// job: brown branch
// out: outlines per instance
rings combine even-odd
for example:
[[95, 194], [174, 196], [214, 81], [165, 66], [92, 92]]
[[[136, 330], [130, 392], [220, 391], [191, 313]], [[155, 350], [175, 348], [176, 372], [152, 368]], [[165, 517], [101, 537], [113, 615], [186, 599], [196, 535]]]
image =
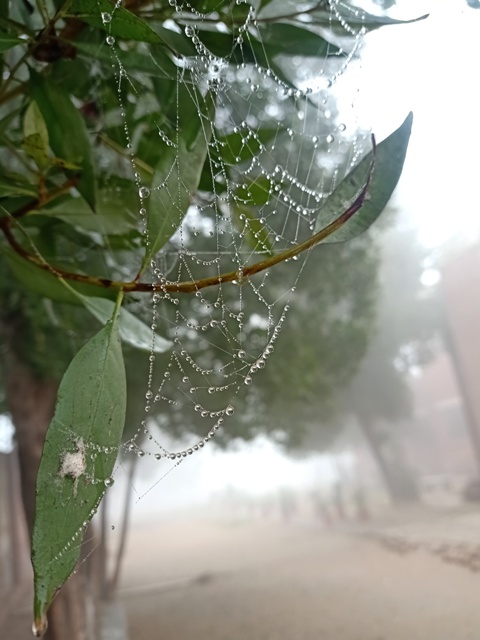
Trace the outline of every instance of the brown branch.
[[[152, 292], [157, 291], [165, 293], [192, 293], [205, 288], [235, 281], [242, 284], [250, 277], [313, 248], [326, 238], [341, 228], [363, 205], [370, 183], [374, 163], [372, 162], [365, 185], [350, 207], [324, 228], [306, 240], [278, 254], [246, 267], [217, 276], [192, 281], [157, 283], [147, 283], [134, 281], [124, 282], [82, 274], [69, 272], [47, 263], [39, 256], [30, 254], [16, 239], [12, 230], [12, 223], [18, 215], [0, 217], [0, 227], [13, 250], [22, 257], [36, 266], [51, 273], [56, 277], [106, 288], [111, 288], [128, 292]], [[373, 153], [375, 158], [375, 141], [372, 135]]]

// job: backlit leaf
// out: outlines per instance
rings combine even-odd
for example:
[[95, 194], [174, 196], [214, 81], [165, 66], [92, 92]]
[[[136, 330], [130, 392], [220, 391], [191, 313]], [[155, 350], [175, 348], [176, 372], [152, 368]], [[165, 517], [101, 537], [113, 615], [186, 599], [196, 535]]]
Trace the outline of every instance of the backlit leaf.
[[[323, 243], [346, 241], [364, 232], [378, 217], [385, 207], [397, 184], [401, 174], [407, 150], [414, 115], [410, 113], [400, 127], [378, 145], [376, 149], [374, 169], [363, 205], [343, 226], [325, 239]], [[318, 232], [338, 217], [342, 212], [346, 211], [365, 186], [373, 160], [373, 153], [369, 152], [362, 160], [346, 177], [338, 186], [319, 211], [315, 231]]]

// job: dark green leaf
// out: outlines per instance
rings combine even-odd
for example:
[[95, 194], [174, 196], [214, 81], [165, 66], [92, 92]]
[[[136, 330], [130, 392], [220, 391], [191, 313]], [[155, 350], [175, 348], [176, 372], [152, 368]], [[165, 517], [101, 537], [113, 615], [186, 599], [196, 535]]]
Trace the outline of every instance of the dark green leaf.
[[[355, 214], [337, 231], [326, 238], [323, 242], [342, 242], [350, 239], [364, 232], [378, 217], [385, 207], [397, 184], [401, 174], [407, 150], [413, 117], [411, 112], [400, 127], [377, 146], [375, 156], [375, 162], [373, 171], [365, 200], [360, 210]], [[373, 153], [369, 152], [338, 186], [319, 211], [315, 231], [318, 232], [339, 216], [342, 212], [346, 211], [365, 186], [373, 159]]]
[[[61, 302], [66, 302], [76, 304], [81, 304], [81, 301], [59, 281], [55, 275], [32, 264], [7, 247], [1, 247], [1, 251], [5, 258], [14, 276], [26, 289], [44, 297]], [[115, 293], [108, 289], [84, 283], [75, 283], [75, 289], [79, 292], [86, 296], [101, 296], [112, 297]]]
[[25, 40], [22, 40], [18, 38], [12, 37], [12, 35], [7, 33], [0, 29], [0, 53], [1, 53], [19, 44], [25, 44]]
[[149, 49], [149, 53], [144, 54], [133, 51], [123, 52], [119, 47], [115, 51], [115, 56], [113, 56], [111, 48], [104, 44], [100, 44], [79, 42], [75, 44], [78, 51], [90, 58], [94, 58], [107, 64], [110, 71], [112, 62], [119, 61], [128, 73], [132, 73], [136, 71], [142, 72], [154, 77], [167, 78], [176, 78], [176, 67], [169, 57], [167, 56], [163, 47], [152, 45]]
[[33, 98], [39, 107], [47, 126], [51, 148], [57, 157], [81, 166], [81, 176], [77, 186], [78, 190], [93, 209], [95, 208], [96, 194], [96, 181], [91, 142], [84, 120], [80, 112], [72, 103], [68, 94], [64, 92], [60, 86], [56, 86], [47, 78], [31, 70], [30, 75], [29, 89]]
[[124, 426], [126, 407], [126, 379], [119, 334], [118, 313], [114, 318], [79, 351], [68, 368], [61, 382], [55, 414], [47, 433], [37, 479], [35, 519], [32, 540], [32, 560], [34, 571], [34, 613], [36, 626], [40, 629], [44, 626], [45, 616], [55, 594], [63, 585], [74, 569], [79, 557], [83, 535], [109, 485]]
[[152, 43], [161, 43], [162, 39], [149, 25], [137, 16], [121, 6], [117, 6], [109, 0], [74, 0], [68, 11], [68, 15], [102, 30], [115, 37], [130, 40]]
[[[208, 146], [211, 134], [211, 121], [214, 105], [208, 93], [205, 99], [206, 105], [201, 96], [182, 86], [179, 90], [179, 135], [177, 139], [177, 147], [166, 147], [156, 167], [149, 199], [148, 226], [149, 244], [143, 265], [148, 264], [151, 257], [161, 249], [179, 227], [191, 203], [193, 197], [198, 187], [204, 163], [207, 156]], [[203, 110], [207, 110], [208, 114], [204, 115]]]
[[[267, 23], [259, 27], [260, 39], [265, 48], [266, 53], [270, 56], [279, 55], [293, 55], [317, 57], [323, 58], [334, 55], [339, 55], [339, 48], [330, 43], [319, 35], [306, 28], [299, 27], [292, 24], [280, 23]], [[259, 47], [255, 45], [255, 53]]]

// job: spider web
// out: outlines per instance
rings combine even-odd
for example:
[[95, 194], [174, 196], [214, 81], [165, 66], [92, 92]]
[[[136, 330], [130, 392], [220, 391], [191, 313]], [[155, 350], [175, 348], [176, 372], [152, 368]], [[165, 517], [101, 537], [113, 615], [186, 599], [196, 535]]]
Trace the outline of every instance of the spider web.
[[[237, 15], [232, 13], [233, 30], [226, 27], [213, 3], [168, 2], [176, 14], [159, 26], [167, 43], [182, 35], [187, 53], [168, 48], [159, 57], [152, 50], [149, 56], [157, 77], [155, 86], [148, 74], [128, 70], [125, 61], [126, 46], [107, 31], [120, 2], [101, 17], [107, 35], [98, 56], [109, 63], [92, 91], [98, 100], [105, 82], [115, 87], [117, 107], [113, 117], [122, 135], [120, 175], [137, 185], [137, 222], [142, 248], [150, 257], [143, 279], [155, 282], [159, 290], [145, 303], [146, 294], [131, 298], [130, 305], [142, 316], [148, 313], [152, 334], [144, 391], [144, 415], [123, 446], [123, 459], [129, 453], [180, 463], [214, 439], [225, 441], [229, 422], [239, 402], [246, 424], [255, 410], [255, 376], [271, 361], [309, 252], [250, 277], [243, 276], [249, 266], [289, 249], [312, 235], [320, 206], [366, 149], [369, 135], [356, 130], [354, 108], [346, 120], [336, 110], [335, 83], [358, 53], [364, 33], [360, 10], [350, 9], [354, 27], [334, 0], [322, 4], [336, 26], [328, 36], [336, 53], [327, 50], [325, 56], [271, 55], [273, 33], [268, 24], [280, 14], [300, 13], [299, 4], [273, 1], [262, 10], [245, 0], [236, 0]], [[205, 162], [198, 190], [189, 187], [189, 175], [193, 169], [184, 145], [205, 147]], [[156, 206], [165, 208], [164, 236], [169, 238], [157, 253], [149, 217]], [[149, 144], [159, 159], [165, 158], [163, 171], [150, 176], [139, 159]], [[179, 436], [191, 435], [183, 448], [171, 450], [159, 434], [159, 428]], [[159, 109], [152, 95], [165, 80], [167, 109]], [[157, 331], [172, 341], [172, 349], [159, 355]], [[175, 292], [176, 284], [193, 281], [192, 294]], [[132, 128], [125, 113], [134, 108], [140, 124]], [[202, 287], [201, 281], [216, 278], [215, 286]], [[236, 276], [223, 283], [222, 273]], [[305, 21], [312, 5], [305, 3]], [[293, 21], [285, 19], [284, 24], [293, 28]], [[207, 4], [210, 11], [198, 10]], [[184, 216], [185, 198], [189, 204]]]

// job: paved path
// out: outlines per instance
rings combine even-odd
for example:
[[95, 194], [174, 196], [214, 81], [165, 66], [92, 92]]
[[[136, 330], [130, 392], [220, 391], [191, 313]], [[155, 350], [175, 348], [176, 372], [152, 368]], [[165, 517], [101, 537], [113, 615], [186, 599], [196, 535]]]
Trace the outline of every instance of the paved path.
[[446, 563], [422, 549], [406, 555], [395, 554], [371, 540], [346, 534], [326, 533], [316, 526], [303, 524], [217, 522], [197, 520], [165, 524], [133, 531], [126, 561], [121, 597], [125, 604], [132, 640], [478, 640], [480, 636], [480, 574]]

